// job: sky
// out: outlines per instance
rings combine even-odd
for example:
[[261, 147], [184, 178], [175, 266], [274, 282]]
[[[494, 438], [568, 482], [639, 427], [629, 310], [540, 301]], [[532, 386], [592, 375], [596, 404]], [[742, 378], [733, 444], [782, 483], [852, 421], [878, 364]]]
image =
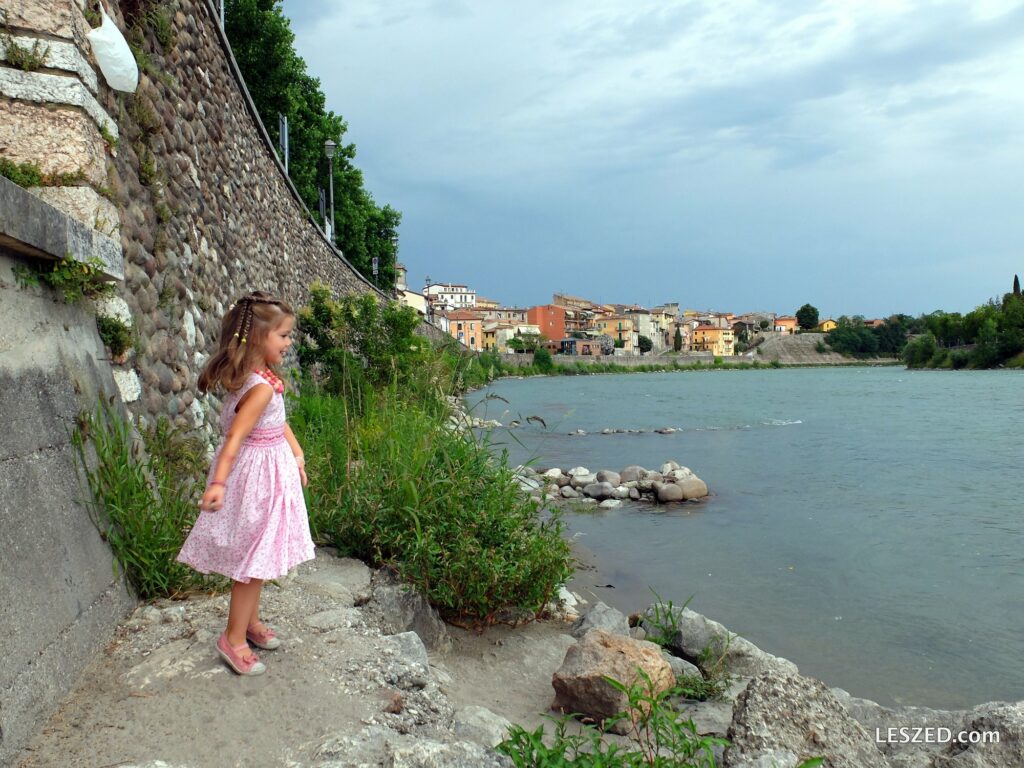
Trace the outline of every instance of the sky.
[[1011, 289], [1014, 273], [1024, 274], [1024, 1], [923, 2], [888, 0], [749, 2], [742, 0], [520, 0], [513, 2], [445, 0], [283, 0], [302, 57], [323, 86], [328, 108], [344, 117], [367, 187], [379, 202], [401, 210], [399, 260], [408, 267], [410, 288], [420, 290], [425, 279], [466, 284], [485, 296], [518, 307], [550, 302], [555, 291], [596, 300], [653, 306], [671, 300], [693, 309], [790, 313], [809, 301], [825, 316], [966, 311]]

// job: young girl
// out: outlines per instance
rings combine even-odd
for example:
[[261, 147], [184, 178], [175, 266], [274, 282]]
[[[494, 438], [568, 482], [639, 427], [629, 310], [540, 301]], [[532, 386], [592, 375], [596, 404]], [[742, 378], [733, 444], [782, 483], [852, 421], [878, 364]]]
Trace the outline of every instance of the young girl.
[[203, 573], [219, 573], [233, 580], [227, 628], [217, 641], [217, 650], [226, 663], [239, 675], [261, 675], [266, 669], [245, 641], [263, 649], [276, 649], [282, 642], [259, 619], [259, 605], [263, 581], [284, 575], [297, 564], [315, 557], [302, 490], [307, 483], [302, 450], [285, 420], [282, 380], [273, 372], [292, 342], [295, 314], [289, 306], [261, 291], [242, 297], [228, 312], [223, 320], [218, 350], [207, 363], [198, 379], [198, 389], [204, 393], [218, 387], [227, 391], [220, 418], [224, 437], [215, 455], [200, 506], [202, 510], [177, 559]]

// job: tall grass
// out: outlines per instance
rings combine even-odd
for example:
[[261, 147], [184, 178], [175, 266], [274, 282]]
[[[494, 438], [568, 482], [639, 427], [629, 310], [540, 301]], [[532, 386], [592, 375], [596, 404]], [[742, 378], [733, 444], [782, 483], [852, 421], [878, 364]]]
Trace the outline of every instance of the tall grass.
[[436, 411], [393, 387], [363, 394], [364, 401], [359, 413], [342, 401], [319, 392], [305, 392], [296, 400], [290, 421], [309, 459], [311, 526], [317, 537], [345, 553], [374, 564], [393, 566], [406, 581], [421, 590], [444, 616], [489, 623], [500, 610], [514, 607], [535, 610], [544, 605], [571, 574], [569, 549], [558, 516], [543, 519], [535, 502], [522, 493], [504, 455], [494, 456], [488, 445], [450, 427], [447, 413]]
[[146, 443], [133, 436], [130, 425], [109, 407], [102, 403], [93, 414], [82, 414], [72, 437], [72, 444], [91, 496], [86, 500], [91, 516], [138, 596], [143, 599], [170, 596], [222, 586], [224, 580], [204, 576], [174, 560], [197, 515], [202, 472], [198, 465], [205, 454], [193, 439], [160, 422], [148, 432]]

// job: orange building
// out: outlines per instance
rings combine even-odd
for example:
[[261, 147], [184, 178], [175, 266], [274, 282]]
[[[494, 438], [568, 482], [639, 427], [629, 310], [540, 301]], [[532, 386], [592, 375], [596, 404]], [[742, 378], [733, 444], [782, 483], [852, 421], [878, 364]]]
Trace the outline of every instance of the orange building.
[[567, 311], [565, 307], [552, 304], [531, 307], [527, 312], [527, 323], [538, 326], [542, 335], [548, 339], [557, 343], [566, 337], [566, 319]]
[[480, 313], [467, 310], [456, 310], [448, 313], [449, 331], [451, 336], [473, 350], [479, 350], [483, 348], [483, 319]]
[[774, 326], [774, 330], [779, 333], [784, 334], [795, 334], [798, 327], [798, 323], [795, 316], [779, 316], [775, 318]]

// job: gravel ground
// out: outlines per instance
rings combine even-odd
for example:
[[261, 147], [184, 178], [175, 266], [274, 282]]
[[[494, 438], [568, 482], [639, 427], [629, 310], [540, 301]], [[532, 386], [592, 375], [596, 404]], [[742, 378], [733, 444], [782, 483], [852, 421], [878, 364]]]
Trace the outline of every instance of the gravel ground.
[[[280, 650], [259, 652], [269, 669], [262, 677], [242, 678], [231, 673], [216, 654], [214, 644], [226, 621], [228, 596], [202, 596], [141, 606], [121, 624], [105, 651], [92, 661], [58, 711], [20, 757], [19, 768], [64, 767], [170, 767], [391, 765], [399, 747], [421, 742], [435, 750], [452, 746], [455, 709], [475, 703], [531, 728], [540, 723], [552, 700], [551, 677], [572, 641], [563, 622], [538, 622], [516, 628], [496, 627], [481, 635], [452, 629], [453, 647], [442, 654], [430, 654], [430, 671], [417, 664], [407, 642], [380, 633], [370, 599], [370, 571], [361, 563], [320, 549], [317, 559], [264, 589], [262, 616], [285, 641]], [[466, 757], [467, 765], [489, 765], [492, 756]], [[476, 745], [457, 745], [460, 752], [475, 755]]]

